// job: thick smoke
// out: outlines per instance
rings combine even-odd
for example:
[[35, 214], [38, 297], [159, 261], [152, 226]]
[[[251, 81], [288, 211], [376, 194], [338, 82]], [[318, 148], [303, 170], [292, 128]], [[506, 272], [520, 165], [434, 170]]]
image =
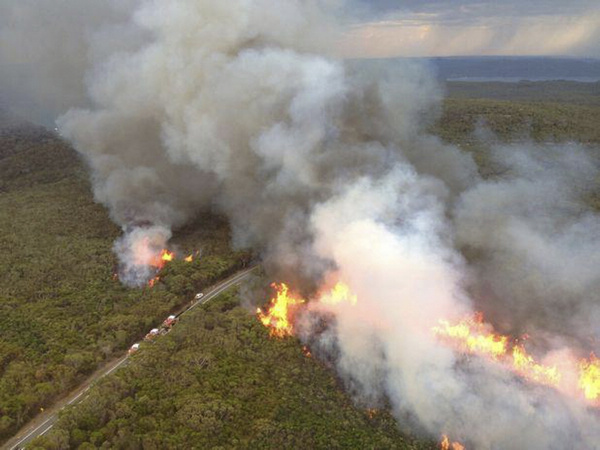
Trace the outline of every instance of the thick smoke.
[[600, 219], [586, 204], [597, 194], [590, 187], [597, 187], [598, 163], [583, 149], [574, 145], [552, 146], [523, 145], [518, 147], [496, 147], [492, 155], [498, 168], [503, 174], [502, 178], [480, 183], [463, 194], [456, 211], [455, 227], [458, 245], [474, 255], [475, 284], [475, 290], [483, 306], [506, 331], [514, 334], [543, 332], [581, 340], [580, 345], [600, 336]]
[[[411, 63], [381, 64], [343, 61], [335, 58], [335, 45], [343, 36], [332, 17], [344, 10], [340, 1], [186, 0], [166, 2], [143, 0], [129, 2], [119, 12], [109, 3], [111, 22], [82, 14], [74, 33], [85, 32], [85, 69], [64, 64], [65, 75], [85, 80], [87, 97], [58, 119], [60, 131], [86, 159], [92, 172], [95, 198], [109, 208], [112, 219], [123, 227], [124, 235], [114, 246], [122, 262], [122, 279], [135, 286], [152, 275], [144, 270], [153, 253], [166, 243], [173, 228], [183, 224], [204, 208], [213, 208], [229, 217], [236, 245], [260, 251], [269, 274], [307, 292], [332, 278], [342, 278], [360, 298], [356, 307], [335, 309], [335, 323], [325, 332], [307, 318], [301, 327], [302, 336], [335, 357], [338, 369], [357, 399], [373, 404], [389, 399], [400, 421], [435, 437], [444, 431], [476, 448], [520, 449], [599, 448], [598, 418], [578, 402], [546, 388], [532, 387], [499, 368], [478, 359], [464, 359], [437, 343], [429, 331], [439, 318], [456, 318], [480, 308], [505, 331], [538, 333], [544, 341], [534, 343], [547, 352], [587, 352], [599, 333], [599, 218], [584, 207], [588, 186], [598, 178], [597, 164], [578, 146], [547, 147], [525, 146], [498, 147], [493, 153], [504, 175], [482, 182], [470, 157], [425, 132], [439, 109], [440, 91], [425, 67]], [[61, 17], [70, 1], [51, 8], [48, 2], [32, 2]]]
[[[532, 166], [541, 170], [531, 181], [533, 186], [521, 187], [526, 180], [478, 184], [465, 191], [458, 203], [456, 225], [444, 215], [446, 207], [436, 192], [436, 186], [409, 166], [398, 165], [379, 180], [364, 179], [315, 209], [312, 222], [317, 238], [315, 245], [318, 252], [337, 261], [335, 278], [346, 280], [359, 300], [358, 305], [332, 308], [318, 304], [312, 304], [314, 310], [324, 310], [336, 316], [335, 326], [323, 332], [321, 323], [312, 323], [310, 315], [301, 325], [302, 337], [324, 352], [337, 355], [337, 366], [351, 390], [367, 405], [378, 406], [387, 396], [399, 418], [431, 433], [442, 430], [464, 440], [469, 448], [534, 449], [598, 448], [598, 415], [588, 413], [581, 405], [548, 389], [529, 385], [481, 360], [462, 359], [437, 343], [430, 332], [439, 317], [459, 317], [469, 311], [473, 302], [494, 312], [489, 316], [519, 321], [527, 317], [528, 330], [541, 331], [557, 353], [554, 361], [573, 356], [563, 347], [577, 335], [579, 344], [589, 343], [590, 327], [598, 323], [577, 314], [560, 317], [555, 312], [561, 291], [570, 291], [572, 295], [570, 310], [577, 313], [577, 303], [588, 312], [594, 308], [593, 292], [583, 292], [580, 279], [590, 283], [589, 270], [571, 280], [557, 276], [567, 269], [579, 247], [563, 247], [563, 241], [572, 242], [573, 225], [565, 224], [564, 233], [557, 224], [550, 223], [559, 242], [540, 248], [558, 258], [571, 258], [565, 265], [540, 259], [555, 269], [537, 281], [538, 295], [547, 294], [561, 282], [563, 287], [544, 303], [538, 298], [521, 297], [504, 299], [503, 293], [519, 294], [518, 288], [533, 289], [525, 282], [514, 278], [515, 271], [527, 278], [530, 262], [526, 260], [494, 261], [496, 266], [472, 266], [451, 247], [452, 236], [457, 236], [460, 243], [474, 247], [479, 241], [481, 255], [496, 255], [495, 245], [511, 256], [525, 245], [523, 239], [535, 237], [535, 232], [512, 237], [501, 245], [504, 222], [519, 219], [516, 209], [539, 206], [540, 183], [551, 180], [558, 186], [561, 182], [549, 168], [541, 168], [523, 148], [503, 148], [501, 152], [528, 159]], [[464, 288], [470, 282], [486, 285], [491, 280], [505, 290], [494, 292], [493, 300], [481, 298], [467, 299]], [[544, 159], [563, 167], [563, 181], [569, 177], [561, 156], [576, 164], [582, 153], [575, 157], [564, 154], [579, 149], [560, 148], [561, 155], [544, 155]], [[492, 200], [506, 189], [520, 189], [519, 196], [501, 197], [506, 201], [499, 206]], [[533, 303], [527, 316], [521, 317], [518, 301]], [[488, 202], [476, 196], [481, 189], [489, 189]], [[537, 256], [537, 238], [531, 245], [532, 258]], [[541, 222], [550, 220], [553, 214], [547, 210]], [[578, 256], [595, 255], [593, 247]], [[474, 195], [481, 203], [469, 202]], [[588, 215], [576, 228], [591, 219]]]

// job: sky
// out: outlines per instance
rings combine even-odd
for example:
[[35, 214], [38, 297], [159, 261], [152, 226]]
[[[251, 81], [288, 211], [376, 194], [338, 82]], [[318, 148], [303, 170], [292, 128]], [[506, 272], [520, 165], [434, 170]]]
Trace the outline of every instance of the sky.
[[600, 0], [502, 0], [492, 1], [444, 0], [355, 0], [354, 9], [358, 12], [346, 35], [342, 47], [346, 57], [439, 56], [490, 55], [544, 55], [555, 56], [600, 57]]

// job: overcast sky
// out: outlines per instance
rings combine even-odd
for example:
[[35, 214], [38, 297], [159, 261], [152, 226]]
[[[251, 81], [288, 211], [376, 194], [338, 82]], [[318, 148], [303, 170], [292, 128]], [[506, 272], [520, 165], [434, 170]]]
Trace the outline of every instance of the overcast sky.
[[600, 57], [600, 0], [505, 0], [489, 1], [455, 0], [354, 0], [359, 13], [344, 44], [346, 56], [363, 57], [479, 55], [555, 55]]

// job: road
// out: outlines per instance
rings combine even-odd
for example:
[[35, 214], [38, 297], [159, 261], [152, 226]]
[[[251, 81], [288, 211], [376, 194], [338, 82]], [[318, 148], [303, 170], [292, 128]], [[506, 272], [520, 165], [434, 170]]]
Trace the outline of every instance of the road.
[[[61, 410], [70, 405], [78, 403], [86, 398], [86, 394], [92, 385], [99, 380], [117, 370], [128, 362], [130, 356], [127, 353], [118, 359], [109, 362], [95, 372], [79, 386], [73, 391], [37, 416], [26, 425], [12, 438], [2, 446], [2, 450], [12, 450], [24, 448], [31, 441], [49, 431], [54, 425], [58, 419], [58, 415]], [[180, 318], [192, 310], [199, 305], [204, 304], [232, 286], [236, 285], [249, 276], [252, 271], [259, 266], [254, 266], [232, 276], [209, 289], [200, 301], [195, 302], [188, 306], [181, 309], [175, 314]]]

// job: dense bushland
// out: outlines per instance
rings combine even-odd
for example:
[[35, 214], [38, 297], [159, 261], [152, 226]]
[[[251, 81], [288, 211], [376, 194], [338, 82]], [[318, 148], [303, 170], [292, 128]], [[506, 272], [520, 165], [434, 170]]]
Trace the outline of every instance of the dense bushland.
[[241, 255], [229, 250], [229, 234], [225, 221], [206, 213], [192, 226], [180, 231], [175, 243], [183, 251], [201, 250], [203, 256], [190, 264], [177, 261], [164, 272], [163, 281], [153, 289], [128, 289], [113, 279], [116, 262], [111, 248], [120, 231], [109, 219], [105, 209], [93, 201], [85, 170], [73, 151], [52, 133], [32, 126], [8, 124], [0, 133], [0, 281], [0, 442], [9, 437], [35, 413], [72, 388], [101, 363], [119, 354], [178, 305], [187, 302], [194, 291], [230, 273], [239, 264]]
[[[235, 269], [246, 256], [229, 250], [229, 228], [223, 219], [208, 212], [175, 234], [174, 243], [183, 255], [201, 249], [202, 257], [189, 264], [177, 261], [168, 266], [156, 289], [127, 289], [112, 279], [116, 262], [111, 248], [120, 231], [109, 219], [105, 209], [93, 201], [85, 169], [71, 148], [51, 132], [0, 116], [0, 367], [0, 442], [6, 439], [38, 411], [67, 392], [102, 363], [120, 354], [178, 305], [187, 302], [196, 289], [200, 289]], [[367, 435], [384, 447], [390, 442], [406, 445], [397, 434], [388, 415], [381, 414], [372, 422], [362, 410], [355, 410], [328, 372], [312, 360], [303, 359], [295, 341], [272, 342], [245, 311], [235, 306], [233, 297], [228, 297], [155, 346], [143, 350], [128, 369], [104, 380], [91, 394], [93, 409], [88, 402], [67, 412], [56, 432], [47, 437], [58, 446], [122, 445], [176, 446], [188, 439], [200, 446], [287, 445], [341, 446], [362, 444]], [[544, 87], [493, 85], [487, 91], [482, 83], [450, 87], [451, 97], [445, 101], [441, 118], [431, 131], [473, 153], [483, 173], [490, 173], [485, 152], [491, 143], [508, 141], [583, 142], [595, 148], [600, 144], [600, 107], [592, 86], [562, 85], [559, 94]], [[590, 201], [600, 210], [600, 197], [591, 195]]]
[[81, 448], [128, 448], [132, 449], [203, 448], [356, 448], [403, 449], [434, 448], [435, 444], [408, 439], [399, 432], [395, 421], [387, 411], [369, 411], [355, 406], [339, 384], [331, 370], [315, 359], [304, 356], [300, 345], [295, 338], [272, 339], [259, 321], [239, 304], [236, 293], [231, 290], [183, 318], [171, 333], [151, 343], [144, 343], [129, 366], [100, 381], [88, 398], [76, 407], [67, 409], [53, 429], [31, 445], [48, 449]]

